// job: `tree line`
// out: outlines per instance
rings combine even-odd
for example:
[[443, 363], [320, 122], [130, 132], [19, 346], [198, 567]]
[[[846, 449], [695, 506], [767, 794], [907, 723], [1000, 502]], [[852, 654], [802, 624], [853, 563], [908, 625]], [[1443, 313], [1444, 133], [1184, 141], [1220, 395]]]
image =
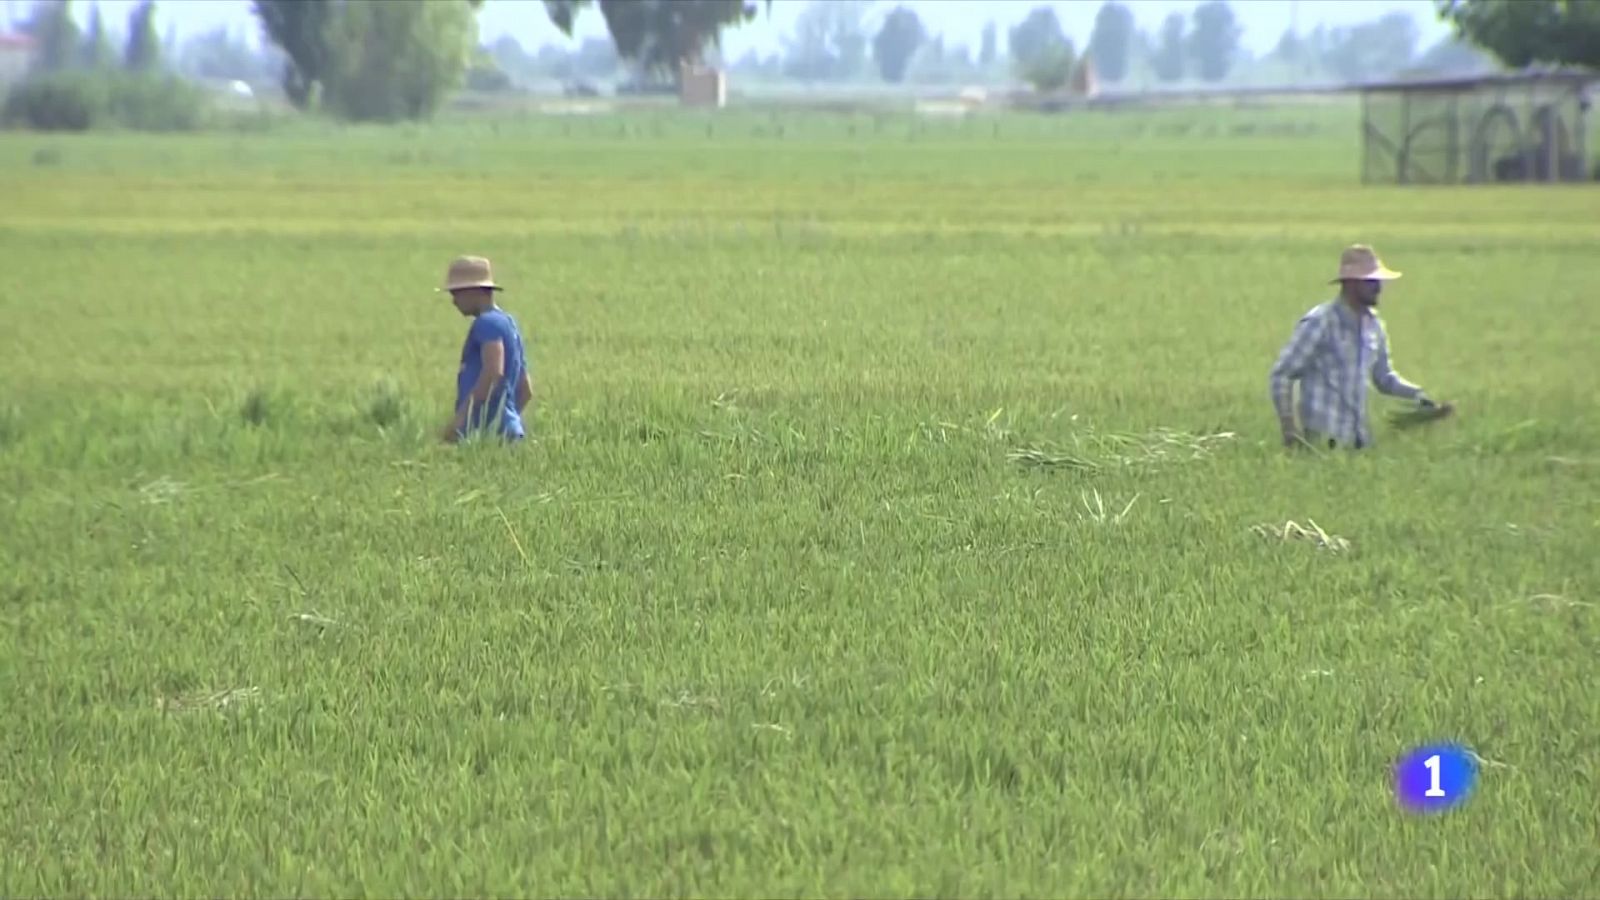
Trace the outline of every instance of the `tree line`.
[[932, 33], [913, 7], [902, 4], [890, 10], [870, 36], [864, 26], [864, 4], [850, 0], [814, 0], [801, 14], [781, 57], [740, 59], [732, 70], [820, 82], [854, 80], [872, 76], [890, 85], [915, 80], [950, 81], [1005, 72], [1046, 91], [1062, 85], [1079, 58], [1092, 58], [1097, 78], [1110, 84], [1127, 83], [1139, 66], [1147, 80], [1163, 85], [1191, 81], [1216, 84], [1230, 78], [1245, 63], [1274, 65], [1277, 73], [1349, 82], [1403, 75], [1409, 69], [1445, 71], [1485, 68], [1498, 63], [1520, 68], [1534, 62], [1599, 67], [1600, 40], [1592, 20], [1600, 13], [1600, 0], [1437, 0], [1439, 16], [1457, 25], [1453, 37], [1421, 52], [1419, 23], [1401, 11], [1345, 28], [1318, 27], [1305, 35], [1290, 29], [1263, 59], [1253, 60], [1241, 44], [1243, 32], [1228, 0], [1205, 0], [1189, 11], [1172, 11], [1153, 32], [1138, 28], [1129, 4], [1115, 0], [1100, 4], [1088, 40], [1080, 49], [1065, 32], [1053, 6], [1040, 4], [1004, 35], [1009, 57], [1003, 60], [995, 22], [984, 26], [975, 59], [966, 44], [946, 45], [945, 36]]
[[25, 126], [42, 130], [84, 130], [108, 123], [141, 130], [186, 130], [199, 126], [204, 108], [203, 94], [193, 83], [172, 74], [165, 65], [173, 35], [163, 40], [157, 29], [155, 2], [146, 0], [135, 5], [128, 16], [125, 35], [115, 39], [98, 6], [91, 9], [85, 27], [79, 28], [69, 0], [37, 0], [19, 27], [33, 39], [35, 47], [25, 79], [6, 93], [0, 108], [0, 124]]
[[[572, 78], [625, 68], [637, 78], [674, 84], [682, 65], [720, 59], [722, 34], [770, 10], [773, 0], [543, 0], [545, 15], [570, 40], [578, 16], [598, 12], [610, 41], [585, 41], [574, 54], [547, 48], [530, 57], [509, 37], [488, 48], [480, 46], [476, 17], [483, 0], [247, 0], [272, 51], [270, 65], [292, 105], [352, 121], [426, 119], [459, 87], [505, 84], [504, 68], [517, 62]], [[874, 77], [893, 84], [943, 71], [957, 78], [974, 73], [1009, 74], [1045, 91], [1060, 87], [1087, 55], [1101, 81], [1115, 84], [1127, 80], [1137, 64], [1148, 80], [1220, 82], [1251, 57], [1241, 47], [1242, 29], [1228, 0], [1201, 0], [1189, 12], [1173, 12], [1151, 33], [1138, 28], [1128, 2], [1104, 1], [1082, 49], [1066, 34], [1053, 7], [1041, 4], [1003, 34], [993, 21], [983, 29], [976, 50], [931, 32], [912, 7], [901, 3], [869, 29], [865, 5], [857, 0], [820, 0], [803, 8], [779, 55], [743, 58], [730, 68], [815, 83]], [[1600, 68], [1600, 0], [1435, 0], [1437, 14], [1452, 25], [1458, 40], [1506, 66], [1564, 65]], [[162, 66], [164, 43], [157, 37], [154, 0], [144, 0], [130, 14], [125, 45], [115, 49], [96, 6], [81, 33], [69, 11], [72, 0], [35, 0], [26, 28], [38, 42], [36, 68], [43, 73], [82, 69], [154, 72]], [[1285, 34], [1268, 57], [1287, 71], [1325, 73], [1345, 81], [1383, 76], [1415, 58], [1418, 30], [1411, 18], [1400, 13], [1350, 28]], [[199, 68], [213, 74], [241, 65], [242, 50], [221, 33], [195, 44]]]
[[156, 29], [154, 1], [146, 0], [136, 5], [129, 14], [125, 43], [120, 51], [114, 47], [99, 6], [92, 7], [86, 26], [80, 29], [72, 13], [71, 0], [38, 0], [21, 26], [21, 30], [35, 40], [37, 48], [32, 61], [33, 73], [43, 74], [80, 69], [103, 70], [121, 68], [130, 72], [146, 73], [160, 71], [164, 45]]

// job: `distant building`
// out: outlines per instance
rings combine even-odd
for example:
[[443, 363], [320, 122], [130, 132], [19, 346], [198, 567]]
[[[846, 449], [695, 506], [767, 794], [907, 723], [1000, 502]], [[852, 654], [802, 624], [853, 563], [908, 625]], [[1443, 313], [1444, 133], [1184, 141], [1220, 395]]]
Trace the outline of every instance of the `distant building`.
[[726, 105], [726, 74], [716, 67], [684, 63], [680, 69], [680, 101], [684, 106], [721, 108]]
[[1363, 181], [1369, 183], [1427, 184], [1478, 184], [1500, 182], [1573, 182], [1587, 179], [1590, 93], [1600, 74], [1566, 70], [1527, 70], [1520, 72], [1465, 78], [1380, 82], [1356, 86], [1362, 97]]
[[1072, 94], [1079, 97], [1092, 98], [1096, 97], [1100, 94], [1099, 78], [1091, 56], [1085, 54], [1073, 71], [1070, 80], [1069, 89]]
[[0, 32], [0, 84], [10, 84], [22, 79], [31, 68], [36, 50], [36, 41], [29, 35]]

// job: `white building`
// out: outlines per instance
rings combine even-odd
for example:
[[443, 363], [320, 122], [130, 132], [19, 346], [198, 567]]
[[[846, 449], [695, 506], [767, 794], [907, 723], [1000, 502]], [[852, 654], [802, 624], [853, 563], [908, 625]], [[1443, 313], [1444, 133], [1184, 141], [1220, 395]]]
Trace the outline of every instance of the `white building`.
[[682, 63], [680, 67], [680, 102], [686, 106], [721, 108], [726, 105], [727, 97], [726, 73], [715, 67]]
[[10, 84], [22, 79], [27, 73], [32, 63], [35, 52], [36, 43], [32, 37], [25, 35], [0, 32], [0, 85]]

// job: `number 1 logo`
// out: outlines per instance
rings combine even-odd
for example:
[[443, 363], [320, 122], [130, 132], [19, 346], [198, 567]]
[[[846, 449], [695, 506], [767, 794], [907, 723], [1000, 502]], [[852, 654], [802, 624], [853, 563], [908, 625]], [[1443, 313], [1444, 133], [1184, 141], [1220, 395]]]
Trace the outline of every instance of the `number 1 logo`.
[[1450, 744], [1424, 746], [1404, 754], [1395, 767], [1394, 780], [1397, 800], [1404, 809], [1413, 812], [1438, 812], [1455, 806], [1466, 800], [1476, 783], [1478, 773], [1477, 756], [1464, 746]]

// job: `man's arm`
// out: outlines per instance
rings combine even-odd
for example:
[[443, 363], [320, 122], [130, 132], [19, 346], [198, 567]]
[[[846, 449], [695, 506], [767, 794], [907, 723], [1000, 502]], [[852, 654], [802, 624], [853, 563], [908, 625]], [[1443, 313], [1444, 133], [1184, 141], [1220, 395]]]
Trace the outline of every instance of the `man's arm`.
[[496, 339], [483, 342], [481, 346], [480, 356], [482, 364], [479, 377], [466, 400], [458, 410], [446, 432], [445, 439], [453, 441], [459, 435], [476, 412], [487, 404], [494, 386], [504, 376], [505, 364], [505, 346], [503, 340]]
[[1377, 353], [1371, 372], [1371, 379], [1376, 389], [1386, 395], [1427, 401], [1423, 390], [1402, 377], [1394, 370], [1389, 352], [1386, 333], [1380, 327]]
[[1322, 335], [1323, 319], [1319, 316], [1307, 315], [1297, 323], [1292, 335], [1281, 351], [1269, 374], [1269, 387], [1274, 409], [1286, 442], [1292, 439], [1297, 433], [1292, 402], [1293, 381], [1302, 377]]
[[516, 389], [515, 405], [519, 415], [523, 412], [531, 401], [533, 392], [531, 376], [525, 366]]

